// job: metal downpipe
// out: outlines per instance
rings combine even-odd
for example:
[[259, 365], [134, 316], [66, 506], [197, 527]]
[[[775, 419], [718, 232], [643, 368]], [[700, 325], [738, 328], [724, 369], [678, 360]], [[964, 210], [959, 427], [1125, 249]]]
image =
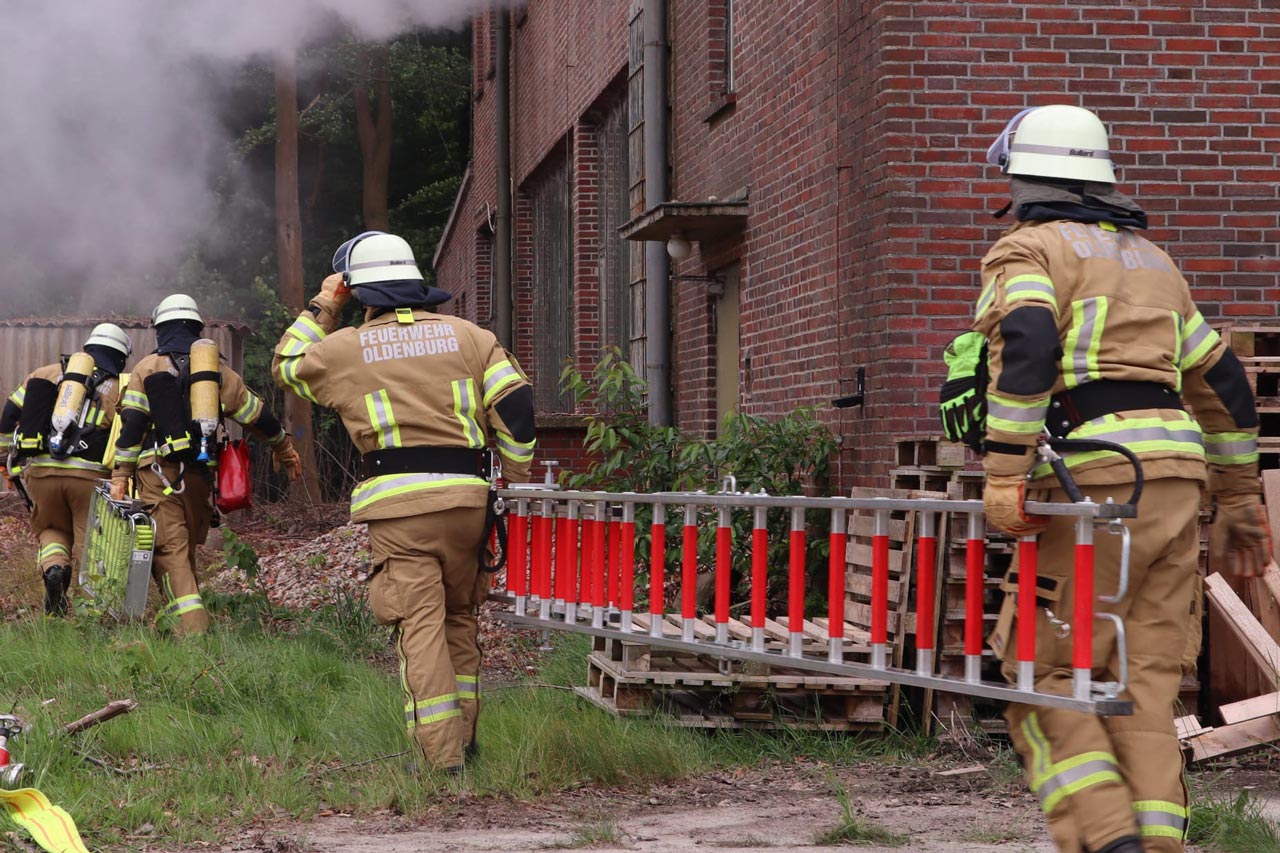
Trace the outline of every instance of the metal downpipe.
[[[642, 20], [644, 43], [643, 83], [645, 206], [650, 211], [669, 200], [669, 95], [667, 81], [669, 46], [667, 31], [668, 0], [645, 0]], [[652, 425], [667, 426], [672, 425], [670, 263], [664, 242], [648, 241], [645, 245], [645, 311], [646, 357], [645, 374], [649, 391], [649, 420]]]
[[511, 132], [510, 99], [510, 13], [503, 8], [497, 14], [494, 94], [495, 98], [496, 172], [496, 203], [493, 281], [494, 332], [501, 344], [508, 350], [514, 350], [512, 270], [512, 207]]

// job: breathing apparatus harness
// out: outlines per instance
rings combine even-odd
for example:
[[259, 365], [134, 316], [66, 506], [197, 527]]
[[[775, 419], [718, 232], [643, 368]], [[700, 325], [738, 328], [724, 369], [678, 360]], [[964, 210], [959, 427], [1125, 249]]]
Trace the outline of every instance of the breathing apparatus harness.
[[[173, 367], [172, 371], [157, 371], [144, 379], [144, 385], [152, 411], [154, 459], [150, 469], [160, 480], [166, 496], [182, 494], [185, 490], [185, 477], [189, 463], [199, 463], [202, 475], [216, 488], [216, 482], [211, 469], [216, 468], [218, 455], [225, 440], [218, 440], [217, 435], [221, 422], [220, 407], [212, 430], [207, 430], [193, 418], [191, 408], [191, 388], [197, 382], [213, 382], [220, 389], [222, 380], [221, 372], [216, 370], [192, 371], [191, 353], [171, 352], [166, 354]], [[178, 475], [171, 482], [164, 472], [163, 465], [166, 461], [178, 464]], [[201, 435], [199, 451], [193, 447], [193, 426]], [[217, 523], [217, 512], [215, 507], [214, 516]]]

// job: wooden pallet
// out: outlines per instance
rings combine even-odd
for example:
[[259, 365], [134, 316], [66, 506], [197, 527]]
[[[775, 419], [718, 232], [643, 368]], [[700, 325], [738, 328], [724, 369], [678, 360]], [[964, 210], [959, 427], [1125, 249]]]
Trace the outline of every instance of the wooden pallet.
[[[916, 603], [912, 594], [916, 558], [917, 514], [903, 511], [891, 512], [888, 527], [889, 545], [888, 628], [889, 664], [901, 667], [915, 644], [912, 639], [916, 631]], [[867, 510], [849, 513], [848, 522], [849, 539], [846, 554], [846, 620], [869, 632], [871, 613], [871, 583], [875, 513]], [[852, 498], [935, 499], [946, 499], [945, 492], [864, 488], [855, 488], [849, 493]], [[887, 719], [890, 726], [897, 726], [902, 695], [901, 685], [891, 685]], [[935, 577], [941, 577], [941, 551], [935, 564]], [[938, 518], [939, 542], [945, 523], [945, 515]]]
[[897, 468], [927, 468], [954, 469], [963, 468], [967, 462], [965, 445], [959, 443], [951, 442], [939, 437], [927, 437], [898, 440], [896, 448]]
[[947, 489], [953, 478], [953, 470], [938, 468], [931, 470], [912, 467], [910, 468], [897, 468], [890, 471], [890, 481], [891, 489], [897, 491], [921, 491], [946, 494]]
[[736, 662], [608, 638], [596, 638], [593, 652], [588, 659], [588, 684], [575, 692], [606, 710], [621, 716], [666, 713], [680, 726], [715, 728], [805, 728], [838, 731], [865, 730], [883, 728], [887, 684], [867, 678], [834, 676], [749, 662]]

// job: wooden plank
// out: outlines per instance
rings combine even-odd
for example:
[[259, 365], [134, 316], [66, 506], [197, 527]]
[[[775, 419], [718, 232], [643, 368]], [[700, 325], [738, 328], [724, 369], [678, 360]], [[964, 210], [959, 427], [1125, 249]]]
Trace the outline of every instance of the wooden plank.
[[1229, 755], [1241, 752], [1280, 740], [1280, 719], [1276, 715], [1258, 718], [1227, 726], [1217, 727], [1188, 739], [1193, 761], [1200, 761]]
[[1197, 717], [1193, 715], [1186, 716], [1175, 718], [1175, 728], [1179, 739], [1184, 740], [1198, 735], [1211, 730], [1211, 727], [1206, 727], [1201, 725]]
[[1228, 627], [1241, 641], [1251, 660], [1259, 667], [1262, 677], [1270, 682], [1273, 687], [1280, 683], [1280, 647], [1256, 618], [1243, 603], [1225, 579], [1217, 572], [1205, 579], [1206, 596], [1210, 602], [1226, 619]]
[[[856, 511], [848, 517], [848, 532], [850, 536], [871, 538], [875, 533], [875, 521], [874, 514], [865, 514]], [[906, 536], [906, 521], [891, 518], [888, 527], [888, 533], [891, 543], [902, 543]]]
[[[1280, 566], [1273, 560], [1268, 565], [1261, 576], [1249, 579], [1248, 587], [1251, 601], [1251, 609], [1269, 635], [1280, 643]], [[1274, 472], [1280, 474], [1280, 470]]]
[[[864, 545], [854, 542], [847, 546], [846, 562], [850, 565], [869, 571], [873, 564], [873, 547], [869, 544]], [[888, 566], [891, 574], [897, 574], [901, 572], [904, 560], [903, 551], [890, 549], [888, 556]]]
[[1219, 707], [1219, 713], [1224, 723], [1230, 725], [1265, 716], [1280, 714], [1280, 692], [1274, 692], [1236, 702], [1223, 705]]

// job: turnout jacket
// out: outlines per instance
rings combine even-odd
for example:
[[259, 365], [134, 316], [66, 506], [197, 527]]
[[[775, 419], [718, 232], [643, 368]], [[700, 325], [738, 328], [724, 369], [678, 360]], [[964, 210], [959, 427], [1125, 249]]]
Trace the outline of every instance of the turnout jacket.
[[[35, 455], [23, 456], [11, 473], [15, 475], [20, 473], [29, 478], [55, 474], [74, 476], [91, 480], [97, 480], [109, 476], [109, 470], [103, 463], [103, 457], [116, 412], [120, 391], [120, 377], [108, 376], [93, 390], [85, 420], [85, 427], [91, 427], [94, 439], [88, 449], [76, 452], [63, 459], [56, 459], [45, 449]], [[28, 387], [32, 380], [42, 380], [57, 386], [62, 380], [63, 370], [60, 364], [52, 364], [38, 368], [9, 396], [0, 415], [0, 462], [10, 452], [25, 402]], [[49, 426], [45, 428], [45, 440], [47, 446]]]
[[[129, 386], [121, 399], [120, 414], [124, 422], [117, 442], [115, 468], [129, 476], [133, 475], [138, 465], [149, 465], [156, 461], [157, 451], [151, 404], [146, 388], [146, 379], [153, 374], [166, 371], [176, 377], [181, 373], [168, 354], [153, 353], [140, 360], [132, 371]], [[247, 388], [241, 376], [227, 365], [220, 364], [219, 398], [221, 413], [242, 426], [260, 433], [272, 447], [285, 440], [286, 435], [278, 420], [270, 412], [259, 397]], [[192, 461], [199, 441], [199, 434], [189, 434], [185, 446], [174, 446], [176, 452], [190, 451]], [[187, 388], [181, 388], [181, 403], [189, 418], [190, 407]]]
[[[989, 474], [1032, 473], [1034, 488], [1056, 484], [1048, 464], [1036, 465], [1032, 450], [1048, 418], [1061, 417], [1050, 397], [1099, 380], [1139, 381], [1165, 387], [1180, 396], [1189, 411], [1166, 407], [1120, 411], [1080, 423], [1067, 437], [1099, 439], [1123, 444], [1140, 457], [1146, 478], [1175, 477], [1206, 480], [1214, 494], [1257, 492], [1258, 422], [1253, 395], [1241, 364], [1196, 308], [1187, 283], [1167, 254], [1134, 231], [1104, 221], [1092, 224], [1061, 220], [1019, 222], [1006, 232], [982, 260], [982, 288], [972, 328], [987, 337], [989, 348], [987, 442], [989, 450], [984, 463]], [[1132, 468], [1115, 452], [1083, 452], [1063, 455], [1074, 476], [1082, 485], [1131, 482]]]
[[[338, 317], [332, 307], [313, 302], [317, 314], [305, 310], [286, 331], [275, 351], [273, 374], [281, 386], [310, 401], [336, 410], [360, 453], [397, 448], [485, 448], [493, 432], [507, 482], [527, 482], [534, 453], [532, 394], [527, 377], [493, 334], [461, 318], [420, 309], [391, 309], [356, 327], [337, 329]], [[351, 497], [352, 520], [357, 522], [404, 517], [456, 507], [484, 507], [487, 503], [488, 481], [467, 474], [422, 472], [373, 476], [358, 483]]]

